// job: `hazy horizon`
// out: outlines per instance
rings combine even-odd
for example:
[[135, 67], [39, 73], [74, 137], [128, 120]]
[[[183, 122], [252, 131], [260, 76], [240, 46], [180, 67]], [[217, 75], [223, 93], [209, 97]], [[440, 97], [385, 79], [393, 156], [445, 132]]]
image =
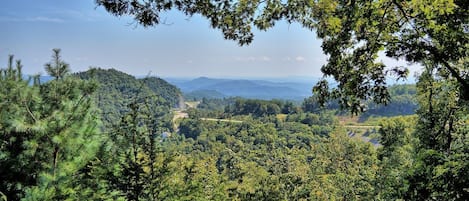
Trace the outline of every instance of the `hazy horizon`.
[[[155, 74], [139, 75], [131, 74], [127, 72], [116, 69], [127, 74], [134, 76], [135, 78], [156, 77], [161, 78], [167, 81], [174, 82], [172, 81], [179, 82], [183, 82], [190, 81], [196, 79], [202, 78], [215, 79], [238, 80], [257, 81], [265, 81], [277, 83], [296, 83], [305, 84], [312, 83], [312, 87], [316, 82], [323, 77], [309, 76], [274, 76], [268, 77], [238, 76], [221, 76], [219, 77], [209, 76], [160, 76]], [[400, 80], [398, 81], [391, 77], [388, 77], [387, 80], [388, 85], [401, 84], [415, 84], [416, 80], [413, 76], [409, 76], [406, 80]], [[325, 78], [332, 84], [336, 82], [331, 78]], [[44, 74], [40, 74], [40, 76], [47, 77], [52, 77]], [[26, 76], [33, 76], [38, 74], [26, 74]], [[77, 71], [73, 73], [82, 72], [83, 71]]]

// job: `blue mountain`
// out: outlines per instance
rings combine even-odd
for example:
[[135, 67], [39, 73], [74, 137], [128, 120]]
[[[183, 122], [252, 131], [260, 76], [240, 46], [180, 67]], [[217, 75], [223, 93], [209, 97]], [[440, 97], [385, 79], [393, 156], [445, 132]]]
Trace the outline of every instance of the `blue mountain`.
[[311, 90], [315, 80], [311, 80], [311, 83], [295, 82], [278, 82], [262, 80], [231, 79], [220, 79], [204, 77], [200, 77], [195, 79], [186, 81], [185, 82], [177, 81], [173, 82], [169, 79], [170, 82], [178, 87], [191, 98], [200, 96], [199, 98], [205, 97], [207, 98], [224, 96], [225, 97], [230, 97], [235, 96], [247, 98], [266, 99], [301, 100], [311, 95]]

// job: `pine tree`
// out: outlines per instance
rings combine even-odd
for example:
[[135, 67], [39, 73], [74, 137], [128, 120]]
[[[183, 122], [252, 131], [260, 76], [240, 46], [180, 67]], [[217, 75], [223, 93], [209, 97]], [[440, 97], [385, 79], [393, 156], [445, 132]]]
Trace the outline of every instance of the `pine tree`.
[[0, 151], [1, 191], [5, 193], [9, 200], [17, 200], [23, 197], [27, 200], [52, 200], [79, 199], [80, 195], [88, 187], [80, 185], [79, 179], [85, 174], [84, 168], [95, 156], [96, 151], [101, 142], [99, 132], [100, 122], [90, 97], [96, 87], [94, 83], [78, 80], [68, 76], [68, 66], [60, 58], [60, 50], [54, 48], [54, 62], [57, 65], [47, 64], [46, 69], [55, 79], [42, 85], [36, 78], [31, 86], [31, 79], [25, 80], [21, 71], [21, 63], [17, 62], [16, 70], [12, 66], [13, 57], [10, 57], [9, 65], [6, 69], [1, 71], [0, 116], [1, 140]]
[[56, 79], [60, 79], [67, 75], [70, 71], [69, 64], [61, 60], [60, 52], [61, 50], [56, 48], [54, 49], [53, 50], [52, 60], [50, 63], [46, 63], [45, 65], [45, 69], [48, 74]]
[[0, 70], [0, 182], [0, 192], [3, 192], [9, 200], [17, 200], [23, 195], [23, 191], [26, 186], [34, 185], [37, 180], [37, 171], [41, 165], [35, 152], [39, 148], [32, 143], [36, 140], [36, 134], [44, 132], [44, 124], [40, 121], [39, 112], [39, 105], [41, 102], [39, 94], [39, 87], [36, 85], [29, 85], [29, 80], [23, 79], [21, 62], [16, 60], [16, 67], [14, 67], [14, 57], [10, 55], [7, 68]]

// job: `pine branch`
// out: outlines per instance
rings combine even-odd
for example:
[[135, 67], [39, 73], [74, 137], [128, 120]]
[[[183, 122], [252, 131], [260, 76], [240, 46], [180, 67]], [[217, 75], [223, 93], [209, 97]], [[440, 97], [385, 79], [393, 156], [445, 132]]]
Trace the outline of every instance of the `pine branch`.
[[27, 103], [25, 102], [27, 101], [22, 100], [24, 101], [22, 101], [28, 113], [34, 121], [35, 124], [37, 121], [37, 120], [34, 115], [31, 111]]

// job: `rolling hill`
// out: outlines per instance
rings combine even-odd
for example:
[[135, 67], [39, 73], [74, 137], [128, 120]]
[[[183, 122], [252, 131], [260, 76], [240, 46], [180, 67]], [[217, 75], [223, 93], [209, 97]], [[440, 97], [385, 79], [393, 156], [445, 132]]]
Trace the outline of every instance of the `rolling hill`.
[[94, 68], [84, 72], [75, 73], [74, 76], [86, 80], [95, 80], [98, 84], [98, 88], [94, 98], [96, 104], [100, 109], [102, 113], [104, 122], [107, 127], [121, 120], [119, 119], [130, 110], [129, 106], [135, 102], [143, 103], [148, 101], [152, 108], [152, 112], [156, 115], [159, 113], [167, 113], [170, 108], [178, 107], [181, 101], [182, 96], [180, 90], [175, 86], [170, 84], [164, 80], [159, 78], [153, 77], [138, 79], [133, 76], [114, 69], [104, 69]]

